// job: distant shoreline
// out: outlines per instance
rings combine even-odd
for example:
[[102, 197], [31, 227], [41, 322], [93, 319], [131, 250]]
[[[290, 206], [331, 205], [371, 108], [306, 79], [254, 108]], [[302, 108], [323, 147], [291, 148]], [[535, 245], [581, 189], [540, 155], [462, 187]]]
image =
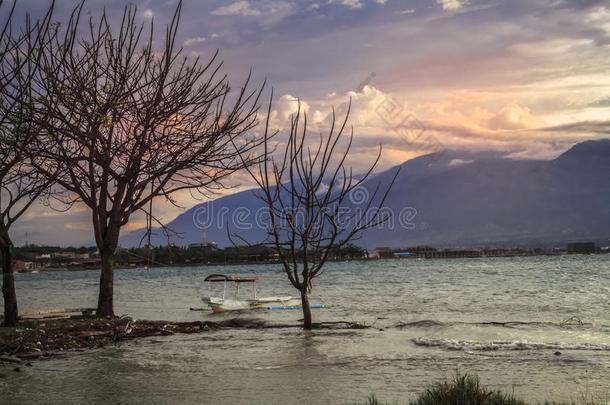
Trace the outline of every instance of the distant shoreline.
[[[565, 252], [559, 253], [550, 253], [529, 254], [484, 255], [455, 255], [428, 257], [421, 256], [405, 257], [360, 258], [336, 260], [329, 260], [329, 262], [365, 262], [384, 261], [407, 260], [445, 260], [468, 259], [500, 258], [519, 257], [541, 257], [586, 256], [602, 256], [608, 254], [608, 252], [590, 253], [569, 253]], [[156, 264], [152, 264], [149, 266], [129, 266], [121, 265], [114, 268], [117, 270], [141, 270], [163, 268], [213, 267], [214, 266], [224, 266], [247, 265], [247, 266], [260, 265], [281, 264], [280, 260], [258, 261], [226, 262], [171, 264], [166, 265]], [[38, 269], [18, 272], [22, 274], [31, 273], [50, 273], [67, 272], [90, 271], [99, 271], [100, 267], [66, 267], [62, 268], [54, 267]]]

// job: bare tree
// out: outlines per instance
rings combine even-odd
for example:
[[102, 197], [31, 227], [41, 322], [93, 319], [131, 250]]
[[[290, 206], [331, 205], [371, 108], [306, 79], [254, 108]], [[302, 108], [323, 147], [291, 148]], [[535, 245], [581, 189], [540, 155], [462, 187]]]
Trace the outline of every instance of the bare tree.
[[48, 142], [38, 155], [47, 161], [38, 168], [50, 177], [58, 170], [65, 171], [65, 175], [54, 179], [76, 199], [92, 210], [93, 230], [102, 263], [97, 311], [97, 316], [113, 316], [113, 257], [118, 245], [121, 228], [127, 224], [135, 212], [145, 210], [152, 199], [161, 198], [174, 202], [173, 194], [182, 190], [190, 190], [200, 196], [225, 186], [222, 180], [254, 160], [250, 153], [258, 141], [246, 138], [246, 133], [256, 124], [260, 91], [250, 90], [250, 77], [238, 91], [232, 92], [226, 76], [220, 73], [222, 65], [215, 55], [206, 63], [184, 57], [176, 39], [182, 6], [180, 2], [166, 31], [161, 48], [155, 48], [153, 23], [139, 23], [136, 18], [137, 10], [132, 5], [125, 6], [120, 26], [111, 26], [105, 12], [97, 19], [90, 18], [86, 29], [80, 30], [79, 15], [67, 30], [79, 34], [65, 36], [72, 39], [57, 41], [42, 60], [44, 74], [40, 82], [47, 94], [40, 117], [49, 136]]
[[[258, 196], [265, 204], [269, 217], [269, 237], [265, 242], [277, 251], [283, 268], [293, 286], [300, 292], [304, 318], [304, 329], [312, 329], [312, 318], [309, 301], [314, 279], [323, 272], [325, 263], [334, 252], [359, 237], [364, 230], [384, 223], [389, 217], [381, 208], [396, 178], [398, 170], [389, 184], [384, 185], [380, 183], [371, 189], [365, 189], [365, 182], [369, 179], [381, 156], [381, 145], [376, 157], [366, 172], [357, 177], [347, 165], [353, 139], [353, 128], [346, 137], [346, 128], [352, 103], [342, 123], [337, 121], [334, 108], [329, 132], [312, 138], [307, 129], [307, 115], [301, 111], [300, 104], [297, 113], [292, 116], [288, 137], [284, 146], [272, 145], [272, 139], [278, 134], [269, 132], [270, 103], [264, 135], [264, 155], [268, 157], [255, 167], [246, 168], [262, 192]], [[350, 196], [362, 187], [369, 198], [356, 209], [351, 203]], [[280, 154], [276, 156], [278, 146]]]
[[[0, 254], [3, 272], [4, 326], [15, 326], [18, 321], [18, 308], [15, 288], [12, 250], [13, 242], [9, 232], [12, 226], [42, 194], [49, 190], [50, 181], [36, 172], [28, 155], [38, 141], [40, 130], [32, 121], [35, 102], [34, 79], [39, 70], [42, 51], [53, 36], [55, 31], [50, 25], [54, 4], [50, 5], [45, 15], [32, 23], [28, 15], [25, 19], [24, 24], [17, 28], [12, 26], [15, 13], [15, 3], [13, 3], [0, 30]], [[4, 1], [0, 0], [0, 11], [5, 11]]]

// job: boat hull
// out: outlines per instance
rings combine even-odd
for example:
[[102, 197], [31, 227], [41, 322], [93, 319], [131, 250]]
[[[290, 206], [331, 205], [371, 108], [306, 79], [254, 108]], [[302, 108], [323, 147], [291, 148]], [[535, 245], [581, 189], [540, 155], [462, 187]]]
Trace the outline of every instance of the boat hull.
[[287, 296], [289, 297], [268, 297], [256, 299], [246, 300], [225, 299], [213, 297], [203, 298], [203, 301], [216, 313], [262, 309], [266, 309], [289, 308], [301, 305], [301, 300], [297, 298]]

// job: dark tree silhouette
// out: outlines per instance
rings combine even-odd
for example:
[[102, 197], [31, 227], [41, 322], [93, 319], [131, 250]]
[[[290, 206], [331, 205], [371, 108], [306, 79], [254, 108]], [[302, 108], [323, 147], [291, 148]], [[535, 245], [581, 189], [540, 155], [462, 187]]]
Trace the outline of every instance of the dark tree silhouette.
[[258, 140], [245, 136], [257, 122], [259, 91], [250, 89], [250, 77], [238, 91], [231, 91], [226, 75], [221, 74], [222, 65], [215, 54], [207, 63], [202, 64], [199, 58], [189, 59], [175, 43], [182, 6], [180, 2], [165, 33], [161, 48], [155, 48], [153, 23], [139, 23], [136, 18], [137, 9], [130, 5], [125, 7], [120, 26], [111, 26], [104, 12], [97, 20], [90, 19], [86, 28], [81, 31], [78, 15], [68, 29], [79, 34], [66, 36], [74, 39], [58, 41], [45, 53], [42, 63], [44, 73], [40, 83], [48, 92], [40, 118], [48, 134], [48, 141], [39, 156], [47, 161], [39, 169], [50, 176], [59, 170], [66, 173], [56, 180], [71, 196], [92, 210], [94, 237], [101, 256], [102, 264], [97, 312], [98, 316], [113, 316], [113, 257], [117, 248], [121, 229], [136, 211], [146, 212], [152, 199], [161, 198], [174, 202], [172, 195], [183, 189], [202, 195], [226, 186], [222, 180], [256, 159], [251, 153]]
[[14, 27], [15, 3], [8, 7], [0, 0], [0, 12], [7, 12], [0, 28], [0, 254], [3, 273], [4, 326], [15, 326], [18, 321], [18, 310], [14, 279], [13, 244], [10, 234], [11, 227], [43, 193], [49, 190], [50, 180], [40, 175], [31, 164], [30, 153], [39, 139], [40, 129], [33, 121], [33, 113], [36, 103], [35, 99], [34, 80], [39, 71], [42, 50], [51, 40], [56, 31], [50, 24], [53, 11], [53, 3], [47, 10], [46, 14], [40, 19], [33, 22], [26, 15], [24, 23], [17, 28]]
[[[269, 237], [265, 242], [277, 251], [284, 270], [293, 286], [300, 292], [304, 318], [304, 329], [312, 329], [312, 318], [309, 301], [314, 279], [322, 273], [326, 262], [334, 253], [359, 237], [364, 230], [386, 222], [389, 214], [381, 209], [398, 173], [393, 178], [390, 184], [383, 185], [379, 182], [373, 190], [364, 188], [363, 183], [370, 178], [381, 156], [381, 145], [376, 157], [366, 172], [360, 176], [355, 176], [347, 165], [353, 139], [353, 128], [346, 137], [346, 128], [352, 103], [342, 123], [337, 121], [334, 109], [328, 133], [313, 137], [308, 133], [306, 113], [301, 112], [300, 103], [297, 113], [291, 117], [290, 129], [285, 145], [271, 144], [278, 133], [269, 133], [270, 103], [264, 135], [264, 155], [268, 157], [255, 167], [246, 168], [262, 192], [258, 197], [264, 201], [269, 217]], [[364, 192], [368, 198], [355, 209], [351, 196], [358, 191]]]

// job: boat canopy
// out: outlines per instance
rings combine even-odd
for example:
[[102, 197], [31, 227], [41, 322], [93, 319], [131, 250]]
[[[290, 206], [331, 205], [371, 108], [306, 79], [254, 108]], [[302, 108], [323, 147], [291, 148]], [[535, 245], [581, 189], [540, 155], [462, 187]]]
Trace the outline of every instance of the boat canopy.
[[205, 278], [204, 281], [209, 282], [227, 282], [227, 281], [239, 283], [248, 282], [255, 282], [259, 279], [257, 276], [241, 275], [232, 275], [212, 274]]

